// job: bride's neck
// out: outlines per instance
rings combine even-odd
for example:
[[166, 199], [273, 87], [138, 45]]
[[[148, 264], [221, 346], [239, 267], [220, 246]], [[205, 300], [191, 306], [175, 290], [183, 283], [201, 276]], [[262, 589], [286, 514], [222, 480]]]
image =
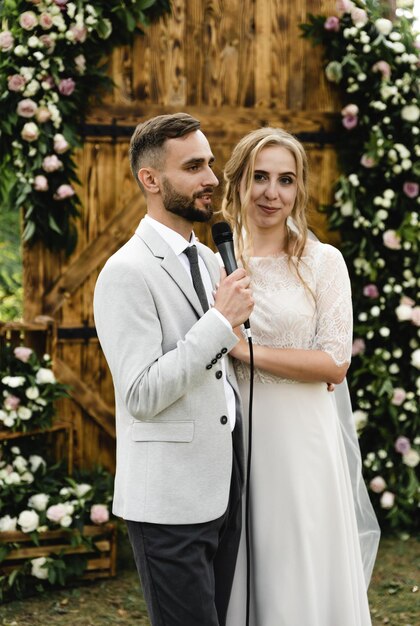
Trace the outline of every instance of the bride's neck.
[[252, 232], [252, 256], [257, 256], [261, 257], [268, 256], [275, 256], [287, 253], [290, 243], [288, 234], [286, 230], [280, 233], [274, 233], [268, 230], [263, 231], [256, 231]]

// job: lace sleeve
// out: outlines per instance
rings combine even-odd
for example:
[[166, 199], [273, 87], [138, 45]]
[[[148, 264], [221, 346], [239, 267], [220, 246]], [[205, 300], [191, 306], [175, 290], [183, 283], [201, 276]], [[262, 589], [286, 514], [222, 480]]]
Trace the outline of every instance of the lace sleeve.
[[352, 309], [350, 280], [345, 262], [340, 252], [332, 246], [324, 244], [318, 263], [316, 287], [317, 321], [314, 343], [314, 349], [322, 350], [330, 355], [338, 366], [351, 361], [352, 336]]

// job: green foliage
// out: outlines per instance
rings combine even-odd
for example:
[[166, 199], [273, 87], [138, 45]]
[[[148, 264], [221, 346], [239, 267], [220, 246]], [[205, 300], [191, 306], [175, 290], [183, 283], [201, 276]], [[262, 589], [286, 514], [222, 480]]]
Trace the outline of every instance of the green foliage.
[[405, 531], [414, 530], [418, 495], [418, 484], [414, 468], [419, 464], [418, 408], [420, 353], [418, 338], [420, 308], [417, 304], [419, 281], [419, 237], [418, 216], [420, 175], [419, 120], [419, 45], [412, 28], [412, 17], [407, 10], [393, 23], [381, 16], [381, 3], [371, 1], [357, 7], [352, 2], [341, 16], [309, 16], [309, 22], [301, 27], [304, 35], [324, 47], [327, 78], [338, 85], [344, 104], [337, 142], [342, 174], [336, 184], [334, 205], [323, 208], [328, 214], [331, 228], [340, 230], [343, 250], [352, 278], [354, 307], [354, 356], [349, 378], [356, 421], [361, 431], [360, 442], [364, 463], [365, 474], [382, 527]]
[[89, 4], [84, 0], [56, 3], [51, 0], [29, 3], [25, 0], [7, 0], [0, 4], [0, 18], [2, 26], [0, 33], [0, 213], [22, 209], [24, 218], [23, 240], [29, 242], [42, 241], [49, 249], [64, 250], [69, 254], [75, 247], [77, 236], [75, 221], [79, 212], [80, 202], [73, 185], [77, 180], [73, 156], [75, 148], [81, 145], [80, 126], [91, 100], [110, 84], [103, 58], [117, 45], [130, 43], [136, 30], [169, 9], [169, 0], [111, 0]]
[[22, 282], [22, 264], [20, 248], [19, 223], [19, 214], [16, 210], [8, 209], [10, 210], [0, 211], [0, 231], [2, 235], [0, 242], [0, 320], [4, 321], [19, 320], [22, 316], [22, 301], [23, 297]]

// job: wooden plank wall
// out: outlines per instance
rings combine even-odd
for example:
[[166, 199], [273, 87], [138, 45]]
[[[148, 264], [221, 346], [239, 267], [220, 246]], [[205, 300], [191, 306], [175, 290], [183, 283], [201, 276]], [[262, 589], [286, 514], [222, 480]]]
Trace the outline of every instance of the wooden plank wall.
[[[59, 329], [57, 375], [73, 386], [74, 402], [61, 402], [60, 413], [75, 424], [77, 435], [76, 461], [84, 465], [100, 463], [112, 470], [114, 463], [113, 391], [109, 373], [96, 338], [83, 338], [79, 330], [72, 339], [62, 337], [66, 329], [93, 328], [92, 295], [98, 273], [107, 257], [131, 236], [145, 209], [144, 201], [130, 173], [127, 152], [130, 131], [138, 122], [158, 114], [183, 110], [199, 118], [217, 159], [216, 174], [222, 179], [223, 166], [236, 142], [249, 130], [265, 125], [281, 126], [294, 133], [304, 135], [311, 166], [311, 218], [314, 229], [321, 239], [330, 240], [323, 217], [316, 211], [316, 206], [329, 201], [336, 168], [334, 145], [319, 141], [314, 133], [333, 131], [338, 103], [323, 75], [319, 51], [301, 38], [298, 24], [310, 13], [334, 11], [334, 1], [305, 0], [172, 0], [172, 13], [153, 25], [129, 47], [118, 48], [110, 60], [110, 73], [117, 87], [93, 110], [87, 122], [90, 130], [78, 159], [81, 197], [83, 204], [77, 249], [70, 258], [48, 252], [40, 244], [24, 251], [25, 319], [31, 320], [41, 313], [57, 318]], [[196, 230], [202, 241], [209, 243], [209, 227], [201, 225]]]

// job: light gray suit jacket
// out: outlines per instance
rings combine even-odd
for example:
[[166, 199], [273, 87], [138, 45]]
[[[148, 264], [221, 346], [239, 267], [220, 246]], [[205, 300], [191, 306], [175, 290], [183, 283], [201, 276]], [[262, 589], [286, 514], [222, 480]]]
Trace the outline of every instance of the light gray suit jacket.
[[[142, 221], [133, 237], [109, 259], [98, 277], [94, 299], [94, 316], [99, 339], [113, 377], [116, 402], [117, 458], [113, 512], [124, 519], [166, 524], [200, 523], [219, 518], [227, 509], [232, 463], [232, 441], [223, 382], [220, 376], [220, 360], [238, 341], [233, 331], [211, 310], [204, 314], [192, 283], [178, 258], [152, 226]], [[220, 279], [219, 264], [210, 248], [198, 243], [198, 250], [209, 271], [213, 284]], [[237, 403], [236, 427], [242, 432], [239, 395], [230, 362], [227, 368], [228, 378], [235, 391]]]

